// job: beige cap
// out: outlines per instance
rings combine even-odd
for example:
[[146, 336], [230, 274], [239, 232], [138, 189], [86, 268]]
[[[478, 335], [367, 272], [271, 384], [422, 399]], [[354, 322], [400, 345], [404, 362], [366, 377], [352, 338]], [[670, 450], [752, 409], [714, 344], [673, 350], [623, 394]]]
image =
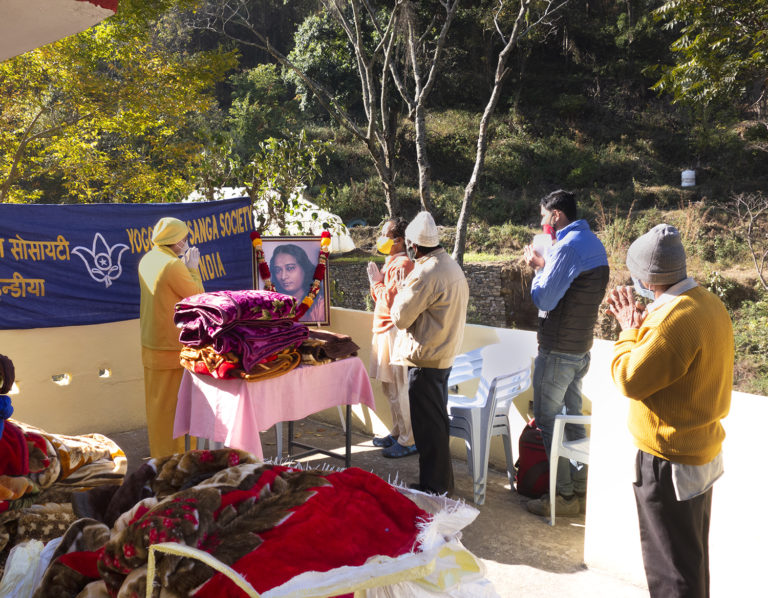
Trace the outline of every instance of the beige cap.
[[185, 238], [188, 234], [188, 227], [184, 222], [178, 219], [170, 217], [164, 217], [155, 224], [152, 235], [152, 242], [156, 245], [173, 245]]
[[439, 245], [439, 233], [434, 220], [430, 213], [426, 211], [422, 211], [410, 222], [406, 229], [405, 234], [406, 239], [417, 245], [424, 247], [435, 247]]

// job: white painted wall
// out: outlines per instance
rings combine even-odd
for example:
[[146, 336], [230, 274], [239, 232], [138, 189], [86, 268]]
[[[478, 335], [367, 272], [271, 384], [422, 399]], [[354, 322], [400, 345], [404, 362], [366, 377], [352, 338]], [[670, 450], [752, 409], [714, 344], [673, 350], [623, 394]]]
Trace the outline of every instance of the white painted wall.
[[[613, 342], [597, 341], [592, 352], [592, 365], [583, 387], [584, 395], [591, 397], [593, 408], [588, 499], [585, 541], [585, 562], [589, 566], [638, 583], [645, 583], [632, 484], [636, 451], [626, 426], [628, 400], [617, 392], [610, 379], [610, 365]], [[753, 467], [759, 462], [763, 442], [756, 424], [768, 420], [768, 397], [733, 392], [730, 414], [723, 422], [726, 433], [724, 445], [725, 475], [714, 485], [710, 539], [711, 593], [713, 597], [766, 595], [763, 570], [766, 552], [763, 547], [768, 535], [768, 519], [759, 511], [761, 498], [768, 495], [768, 478], [757, 474]]]
[[[146, 425], [144, 402], [143, 369], [141, 362], [139, 319], [99, 325], [0, 331], [0, 352], [12, 359], [16, 372], [16, 384], [19, 394], [11, 394], [15, 418], [54, 433], [73, 434], [96, 432], [108, 434], [114, 432], [138, 428]], [[62, 386], [53, 383], [52, 377], [63, 374], [70, 375], [70, 384]], [[109, 370], [109, 377], [99, 377], [99, 370]]]

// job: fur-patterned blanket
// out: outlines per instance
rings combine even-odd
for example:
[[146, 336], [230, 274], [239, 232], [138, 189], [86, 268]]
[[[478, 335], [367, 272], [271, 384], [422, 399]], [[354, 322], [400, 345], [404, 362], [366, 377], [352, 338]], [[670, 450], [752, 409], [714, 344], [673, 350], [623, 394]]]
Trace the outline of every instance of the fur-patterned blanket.
[[[128, 497], [139, 498], [143, 494], [152, 493], [125, 510], [111, 527], [95, 518], [78, 520], [66, 535], [34, 596], [38, 598], [73, 598], [85, 589], [111, 596], [144, 596], [146, 588], [146, 569], [149, 546], [154, 543], [175, 542], [202, 549], [242, 574], [259, 593], [280, 585], [306, 571], [326, 571], [343, 566], [359, 566], [378, 554], [394, 558], [416, 549], [420, 526], [431, 516], [377, 476], [355, 468], [337, 472], [305, 471], [284, 466], [249, 463], [247, 454], [229, 449], [214, 451], [194, 451], [147, 463], [151, 472], [138, 470], [139, 484], [126, 480], [127, 489], [120, 498], [117, 493], [93, 507], [94, 517], [102, 517], [114, 500], [122, 501], [121, 509], [127, 507]], [[239, 597], [243, 594], [228, 579], [199, 561], [165, 554], [159, 558], [153, 596]]]
[[12, 546], [29, 539], [49, 540], [60, 536], [73, 521], [74, 516], [69, 504], [72, 491], [112, 484], [115, 489], [123, 481], [127, 466], [127, 459], [118, 445], [105, 436], [98, 434], [72, 436], [49, 433], [28, 424], [11, 419], [7, 421], [0, 442], [0, 563], [4, 564], [8, 549]]

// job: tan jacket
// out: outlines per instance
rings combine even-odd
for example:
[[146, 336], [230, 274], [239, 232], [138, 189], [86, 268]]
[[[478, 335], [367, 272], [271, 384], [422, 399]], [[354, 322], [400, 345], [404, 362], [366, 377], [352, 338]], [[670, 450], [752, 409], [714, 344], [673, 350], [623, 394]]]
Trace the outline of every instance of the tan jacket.
[[179, 340], [179, 331], [173, 321], [175, 304], [182, 299], [203, 292], [204, 288], [198, 270], [189, 270], [168, 246], [156, 246], [140, 259], [138, 268], [141, 293], [140, 304], [140, 315], [142, 359], [145, 366], [161, 369], [179, 367], [179, 353], [182, 346]]
[[390, 311], [392, 321], [397, 328], [407, 332], [396, 345], [396, 355], [392, 358], [400, 358], [410, 366], [444, 369], [452, 366], [455, 356], [459, 351], [462, 343], [469, 293], [468, 285], [461, 267], [441, 248], [415, 261], [415, 268], [406, 280], [405, 288], [396, 295]]

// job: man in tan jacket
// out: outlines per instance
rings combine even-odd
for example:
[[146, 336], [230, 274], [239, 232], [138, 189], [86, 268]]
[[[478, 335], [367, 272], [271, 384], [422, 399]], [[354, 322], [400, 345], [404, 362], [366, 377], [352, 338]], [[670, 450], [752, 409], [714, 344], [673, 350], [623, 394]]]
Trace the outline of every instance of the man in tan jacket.
[[404, 287], [396, 296], [390, 311], [392, 321], [399, 330], [404, 330], [394, 350], [395, 356], [408, 366], [409, 399], [414, 440], [419, 453], [419, 483], [411, 486], [434, 494], [453, 491], [453, 475], [449, 446], [449, 420], [447, 410], [448, 389], [447, 382], [454, 359], [462, 344], [469, 293], [468, 285], [462, 269], [440, 245], [438, 231], [432, 216], [427, 212], [420, 212], [408, 226], [405, 233], [406, 241], [414, 253], [415, 268], [405, 281]]
[[180, 350], [179, 331], [174, 324], [173, 317], [176, 303], [186, 297], [204, 292], [200, 275], [197, 269], [199, 261], [199, 250], [187, 244], [188, 228], [184, 222], [175, 218], [166, 217], [159, 220], [154, 226], [152, 238], [153, 248], [143, 256], [139, 263], [141, 344], [144, 369], [147, 424], [151, 457], [160, 457], [184, 451], [183, 438], [173, 439], [173, 428], [178, 392], [183, 372], [179, 359]]

